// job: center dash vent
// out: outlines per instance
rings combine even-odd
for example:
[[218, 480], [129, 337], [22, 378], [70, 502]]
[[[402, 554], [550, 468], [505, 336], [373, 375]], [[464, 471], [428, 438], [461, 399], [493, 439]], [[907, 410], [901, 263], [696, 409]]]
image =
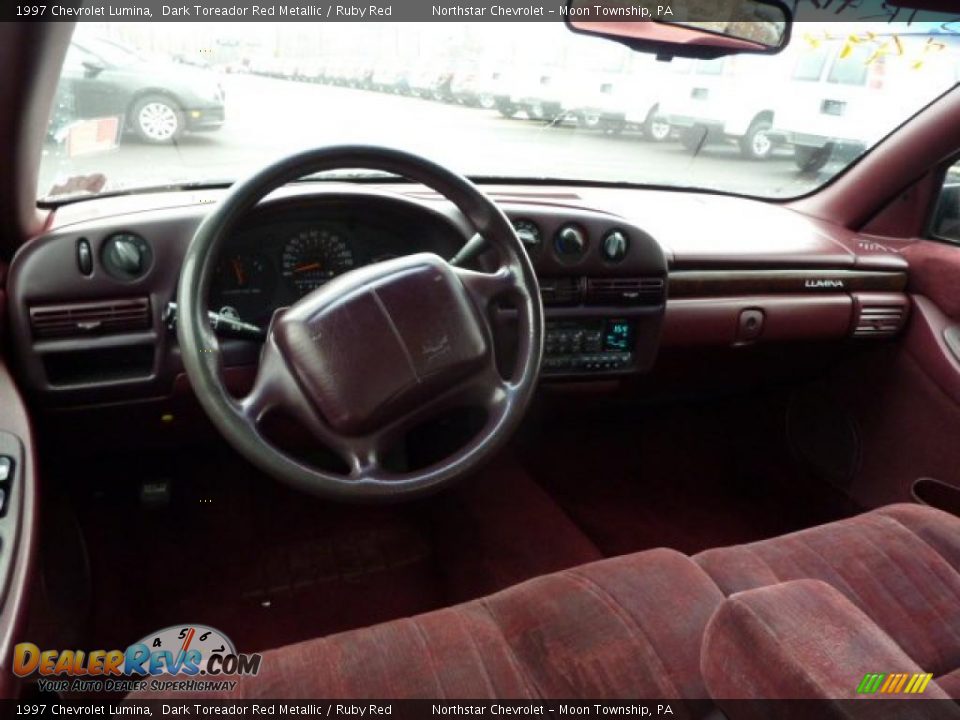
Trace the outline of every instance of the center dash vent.
[[150, 306], [148, 298], [135, 298], [109, 301], [34, 306], [30, 310], [30, 319], [33, 333], [36, 338], [55, 338], [110, 334], [147, 329], [150, 324]]
[[541, 295], [544, 305], [569, 305], [579, 303], [582, 291], [580, 278], [572, 277], [555, 277], [553, 278], [540, 278], [539, 282]]
[[665, 282], [663, 278], [650, 277], [650, 278], [587, 278], [586, 297], [588, 303], [600, 305], [644, 304], [660, 304], [664, 299]]
[[906, 298], [904, 301], [896, 304], [871, 304], [867, 301], [860, 305], [854, 333], [854, 337], [888, 337], [896, 335], [904, 327], [907, 317], [907, 309]]

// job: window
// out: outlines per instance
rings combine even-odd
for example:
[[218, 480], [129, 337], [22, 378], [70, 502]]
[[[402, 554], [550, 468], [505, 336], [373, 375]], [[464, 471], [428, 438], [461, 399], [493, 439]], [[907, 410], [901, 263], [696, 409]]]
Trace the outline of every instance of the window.
[[933, 234], [940, 238], [960, 243], [960, 161], [948, 169], [934, 215], [933, 228]]
[[953, 165], [948, 171], [944, 183], [936, 208], [932, 225], [934, 236], [949, 241], [960, 243], [960, 162]]
[[853, 48], [842, 58], [839, 54], [829, 74], [828, 82], [836, 84], [861, 86], [866, 84], [871, 65], [877, 66], [882, 62], [882, 58], [876, 59], [871, 63], [871, 58], [874, 54], [875, 50], [862, 44]]
[[794, 80], [807, 81], [816, 81], [820, 79], [824, 67], [828, 56], [829, 51], [828, 47], [822, 45], [801, 54], [798, 60], [792, 76]]

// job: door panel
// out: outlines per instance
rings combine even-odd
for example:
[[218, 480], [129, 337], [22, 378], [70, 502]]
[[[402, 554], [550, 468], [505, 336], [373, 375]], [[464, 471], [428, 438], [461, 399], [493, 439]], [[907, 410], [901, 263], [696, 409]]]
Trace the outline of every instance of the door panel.
[[[36, 495], [37, 477], [33, 438], [27, 409], [8, 369], [0, 356], [0, 455], [13, 459], [11, 477], [0, 484], [4, 494], [4, 511], [0, 519], [0, 698], [14, 698], [16, 690], [15, 678], [10, 667], [13, 644], [20, 640], [18, 636], [26, 618], [28, 591], [34, 563], [37, 500]], [[0, 310], [4, 305], [4, 293], [0, 288]]]

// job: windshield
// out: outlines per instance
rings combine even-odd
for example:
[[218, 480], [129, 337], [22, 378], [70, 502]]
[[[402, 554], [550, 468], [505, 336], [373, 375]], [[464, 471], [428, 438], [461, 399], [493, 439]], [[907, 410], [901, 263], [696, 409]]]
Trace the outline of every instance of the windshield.
[[789, 47], [776, 56], [738, 55], [712, 61], [660, 61], [610, 41], [573, 34], [562, 23], [434, 23], [80, 23], [64, 64], [40, 169], [39, 199], [56, 200], [90, 194], [230, 182], [287, 153], [319, 145], [356, 142], [390, 145], [424, 155], [473, 178], [617, 183], [703, 189], [768, 198], [788, 198], [806, 194], [829, 181], [906, 120], [957, 83], [960, 53], [952, 38], [924, 25], [796, 23]]
[[73, 47], [94, 56], [106, 65], [127, 66], [138, 62], [142, 59], [130, 49], [116, 43], [94, 37], [76, 38]]

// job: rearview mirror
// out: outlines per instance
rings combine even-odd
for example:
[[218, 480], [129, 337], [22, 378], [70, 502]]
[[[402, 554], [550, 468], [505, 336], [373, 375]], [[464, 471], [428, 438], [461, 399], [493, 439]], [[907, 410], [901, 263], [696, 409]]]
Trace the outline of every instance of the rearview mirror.
[[687, 0], [681, 3], [662, 0], [569, 0], [565, 12], [567, 24], [574, 32], [611, 39], [625, 44], [636, 50], [668, 57], [676, 56], [709, 59], [736, 53], [777, 53], [788, 44], [792, 17], [789, 8], [779, 0]]

